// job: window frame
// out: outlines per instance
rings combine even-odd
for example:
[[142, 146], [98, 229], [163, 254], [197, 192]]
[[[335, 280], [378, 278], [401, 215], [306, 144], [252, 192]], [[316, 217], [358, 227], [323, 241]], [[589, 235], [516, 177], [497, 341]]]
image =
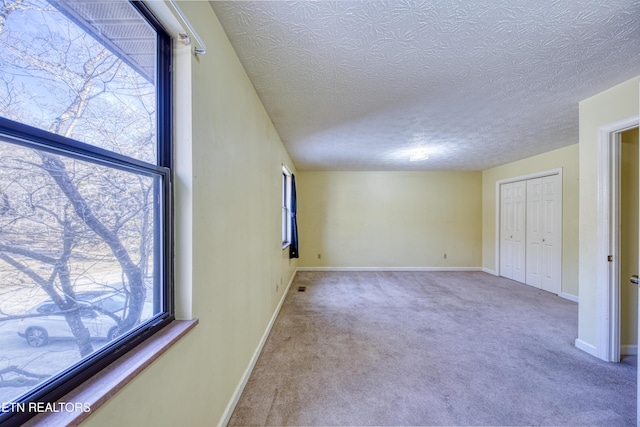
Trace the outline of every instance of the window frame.
[[292, 174], [290, 170], [284, 165], [282, 167], [282, 249], [285, 249], [291, 245], [292, 235], [291, 212], [291, 190], [292, 182], [291, 178]]
[[[172, 38], [144, 3], [137, 1], [128, 1], [156, 32], [156, 72], [157, 164], [152, 164], [24, 124], [0, 117], [0, 133], [3, 138], [13, 143], [70, 157], [117, 169], [160, 177], [163, 182], [157, 193], [161, 198], [157, 214], [160, 226], [156, 228], [156, 237], [161, 251], [157, 274], [161, 281], [161, 306], [157, 307], [160, 312], [148, 322], [103, 347], [74, 365], [52, 377], [36, 388], [33, 388], [14, 403], [42, 402], [55, 402], [93, 376], [106, 368], [116, 360], [175, 320], [174, 307], [173, 240], [173, 170], [172, 73]], [[39, 413], [30, 411], [0, 412], [0, 424], [8, 427], [20, 425]]]

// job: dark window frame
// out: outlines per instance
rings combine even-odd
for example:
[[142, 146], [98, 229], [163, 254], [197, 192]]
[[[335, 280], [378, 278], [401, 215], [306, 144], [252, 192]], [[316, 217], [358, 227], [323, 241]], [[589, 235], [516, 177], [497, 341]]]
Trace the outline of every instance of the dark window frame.
[[292, 238], [291, 215], [291, 172], [284, 164], [282, 167], [282, 248], [283, 250], [290, 246]]
[[[31, 390], [15, 403], [42, 402], [55, 402], [136, 346], [175, 320], [174, 309], [173, 248], [172, 133], [172, 42], [170, 36], [144, 3], [137, 1], [130, 2], [157, 33], [156, 67], [157, 121], [157, 165], [151, 164], [36, 128], [0, 117], [0, 135], [14, 143], [88, 161], [113, 168], [162, 177], [163, 185], [157, 192], [161, 199], [157, 212], [161, 227], [156, 227], [156, 235], [162, 246], [162, 262], [157, 267], [156, 276], [161, 278], [160, 292], [154, 293], [154, 302], [160, 313], [148, 322], [115, 340], [66, 370], [54, 376], [38, 387]], [[20, 425], [38, 413], [34, 412], [0, 412], [0, 425], [10, 427]]]

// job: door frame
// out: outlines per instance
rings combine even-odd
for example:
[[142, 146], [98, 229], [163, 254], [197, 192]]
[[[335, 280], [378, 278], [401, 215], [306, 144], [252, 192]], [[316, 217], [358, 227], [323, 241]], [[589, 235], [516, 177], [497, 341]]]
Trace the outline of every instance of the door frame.
[[621, 154], [621, 133], [640, 126], [640, 116], [634, 116], [599, 128], [598, 151], [598, 241], [597, 249], [598, 263], [597, 269], [598, 321], [598, 350], [597, 354], [600, 359], [610, 362], [620, 362], [620, 248], [620, 208]]
[[[563, 217], [563, 168], [556, 168], [548, 170], [533, 173], [504, 179], [496, 181], [496, 207], [495, 250], [495, 271], [497, 276], [501, 276], [500, 266], [501, 264], [501, 242], [500, 238], [501, 210], [500, 186], [504, 184], [531, 179], [541, 178], [553, 175], [558, 175], [559, 183], [558, 190], [559, 188], [560, 208], [560, 230], [558, 240], [560, 247], [560, 255], [562, 260], [562, 249]], [[562, 291], [562, 272], [560, 272], [560, 296], [565, 297]]]

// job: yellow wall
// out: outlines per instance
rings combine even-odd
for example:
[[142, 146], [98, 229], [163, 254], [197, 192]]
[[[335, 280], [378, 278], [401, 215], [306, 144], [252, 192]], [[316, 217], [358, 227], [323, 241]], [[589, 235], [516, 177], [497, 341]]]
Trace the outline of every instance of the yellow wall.
[[[180, 2], [180, 6], [208, 46], [208, 54], [191, 59], [192, 134], [179, 142], [177, 157], [190, 153], [177, 167], [189, 167], [178, 171], [177, 200], [190, 206], [178, 206], [176, 264], [179, 270], [176, 289], [180, 314], [200, 318], [200, 324], [89, 418], [85, 424], [94, 426], [133, 425], [214, 425], [219, 422], [250, 361], [297, 265], [280, 248], [280, 176], [282, 163], [294, 168], [208, 2]], [[483, 172], [308, 172], [298, 173], [299, 214], [302, 266], [365, 267], [495, 267], [495, 192], [495, 179], [555, 167], [564, 167], [564, 230], [563, 291], [574, 294], [575, 275], [575, 227], [569, 217], [577, 218], [575, 183], [575, 146]], [[637, 114], [639, 77], [580, 103], [580, 218], [579, 222], [580, 338], [595, 345], [596, 211], [597, 127]]]
[[481, 267], [481, 172], [301, 172], [297, 175], [298, 197], [298, 218], [300, 241], [300, 267]]
[[563, 175], [562, 268], [562, 293], [578, 297], [578, 291], [578, 144], [570, 146], [483, 171], [482, 206], [483, 210], [482, 217], [482, 267], [497, 273], [496, 263], [498, 259], [496, 251], [496, 182], [502, 180], [558, 168], [562, 168]]
[[[86, 424], [93, 426], [212, 426], [219, 422], [255, 351], [296, 267], [281, 248], [281, 163], [293, 166], [263, 107], [216, 18], [208, 2], [180, 2], [180, 6], [206, 43], [209, 52], [197, 58], [189, 56], [192, 80], [192, 95], [192, 133], [179, 141], [176, 151], [178, 167], [177, 197], [176, 264], [179, 269], [176, 290], [180, 313], [187, 318], [190, 312], [201, 321], [197, 327], [119, 392], [87, 420]], [[178, 103], [188, 95], [177, 90]], [[180, 107], [176, 114], [185, 114]], [[189, 78], [183, 74], [178, 79]]]
[[639, 218], [638, 214], [639, 202], [639, 175], [638, 171], [639, 157], [638, 140], [639, 134], [637, 128], [622, 133], [621, 174], [621, 206], [620, 239], [621, 253], [620, 259], [621, 307], [621, 333], [620, 341], [622, 346], [637, 345], [638, 330], [637, 326], [638, 314], [638, 287], [629, 283], [629, 277], [634, 274], [638, 274], [639, 242]]
[[598, 299], [597, 274], [598, 262], [604, 262], [597, 257], [598, 234], [598, 128], [639, 115], [639, 93], [640, 75], [583, 101], [579, 105], [579, 137], [580, 187], [579, 248], [579, 292], [580, 296], [578, 340], [597, 349], [598, 325], [598, 316], [597, 305]]

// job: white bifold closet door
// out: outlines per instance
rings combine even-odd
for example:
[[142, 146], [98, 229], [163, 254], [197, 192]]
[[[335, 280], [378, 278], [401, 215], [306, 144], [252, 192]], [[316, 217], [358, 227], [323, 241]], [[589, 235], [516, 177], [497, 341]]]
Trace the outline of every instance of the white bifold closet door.
[[526, 185], [525, 180], [501, 185], [501, 275], [508, 278], [525, 283], [526, 275], [526, 222], [525, 218], [526, 212]]
[[500, 185], [500, 275], [533, 286], [558, 294], [561, 290], [561, 269], [560, 226], [561, 204], [558, 174], [544, 177], [508, 183]]
[[546, 177], [527, 180], [527, 207], [526, 228], [527, 232], [526, 261], [526, 284], [537, 287], [556, 294], [560, 293], [560, 282], [561, 258], [559, 245], [560, 205], [558, 198], [558, 174]]

